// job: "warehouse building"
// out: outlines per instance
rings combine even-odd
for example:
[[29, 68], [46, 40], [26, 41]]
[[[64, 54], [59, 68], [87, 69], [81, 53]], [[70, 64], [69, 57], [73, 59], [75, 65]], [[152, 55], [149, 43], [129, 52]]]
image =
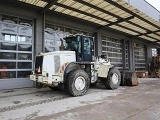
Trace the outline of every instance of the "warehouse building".
[[[95, 52], [97, 56], [107, 53], [111, 63], [120, 69], [126, 69], [138, 71], [144, 71], [148, 70], [148, 64], [150, 63], [152, 56], [159, 54], [160, 34], [160, 24], [159, 20], [160, 12], [155, 9], [144, 0], [137, 1], [131, 0], [61, 0], [1, 0], [0, 3], [0, 70], [0, 89], [7, 89], [29, 87], [33, 87], [34, 83], [30, 81], [28, 77], [32, 70], [34, 70], [34, 60], [36, 55], [42, 52], [47, 52], [59, 50], [60, 43], [60, 39], [70, 35], [81, 34], [95, 37]], [[147, 6], [149, 12], [143, 11], [143, 6]], [[149, 11], [153, 11], [154, 15], [150, 15]], [[141, 1], [141, 4], [136, 3]]]

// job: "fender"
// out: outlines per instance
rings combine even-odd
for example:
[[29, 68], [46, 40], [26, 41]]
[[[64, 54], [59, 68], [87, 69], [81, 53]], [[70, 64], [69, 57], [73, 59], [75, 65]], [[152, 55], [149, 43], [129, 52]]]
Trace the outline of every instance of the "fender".
[[71, 71], [75, 69], [80, 69], [80, 65], [75, 62], [72, 62], [68, 63], [64, 70], [63, 75], [63, 82], [64, 84], [67, 79], [67, 74]]
[[108, 65], [100, 64], [98, 71], [98, 77], [107, 78], [109, 70], [114, 66]]

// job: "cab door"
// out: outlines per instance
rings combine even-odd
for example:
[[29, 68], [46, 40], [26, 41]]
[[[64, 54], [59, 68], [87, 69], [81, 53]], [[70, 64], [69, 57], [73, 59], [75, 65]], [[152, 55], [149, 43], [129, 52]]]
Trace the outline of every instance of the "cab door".
[[91, 62], [92, 60], [92, 48], [93, 38], [91, 37], [84, 37], [86, 36], [82, 37], [82, 58], [84, 62]]

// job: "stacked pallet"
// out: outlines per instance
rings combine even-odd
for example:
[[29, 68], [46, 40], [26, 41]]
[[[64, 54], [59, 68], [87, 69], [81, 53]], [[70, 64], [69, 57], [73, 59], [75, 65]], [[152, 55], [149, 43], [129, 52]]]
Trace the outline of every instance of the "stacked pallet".
[[148, 71], [137, 71], [136, 74], [137, 74], [137, 78], [148, 78]]
[[158, 77], [160, 76], [160, 56], [158, 56], [154, 57], [156, 56], [152, 57], [151, 63], [150, 63], [148, 67], [149, 75], [149, 76], [153, 78]]

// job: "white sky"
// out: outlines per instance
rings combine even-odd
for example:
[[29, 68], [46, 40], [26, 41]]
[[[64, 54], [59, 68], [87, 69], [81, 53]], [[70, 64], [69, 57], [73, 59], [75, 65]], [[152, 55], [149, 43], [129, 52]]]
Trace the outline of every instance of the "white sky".
[[146, 1], [156, 8], [156, 9], [160, 11], [160, 0], [146, 0]]

